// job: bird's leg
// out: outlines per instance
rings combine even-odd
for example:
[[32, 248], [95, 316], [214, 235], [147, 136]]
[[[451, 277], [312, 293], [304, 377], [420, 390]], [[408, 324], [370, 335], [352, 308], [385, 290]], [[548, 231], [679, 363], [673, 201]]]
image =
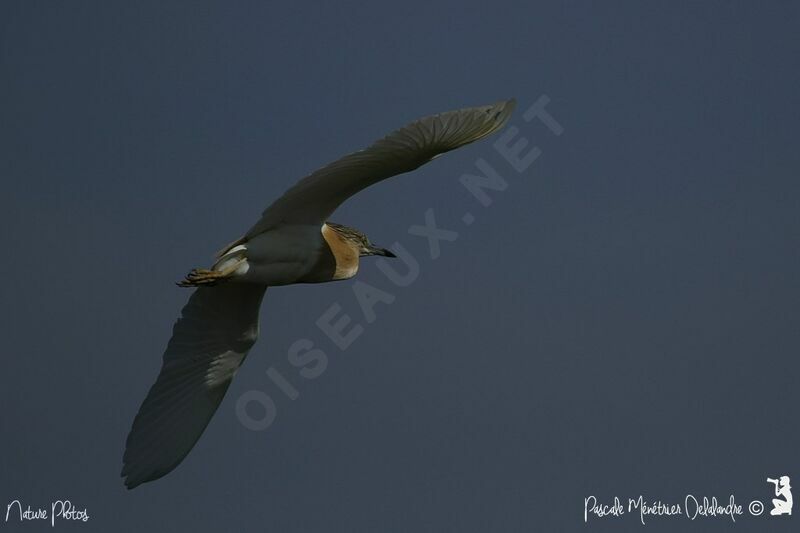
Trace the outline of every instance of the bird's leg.
[[193, 269], [186, 275], [184, 280], [177, 282], [177, 286], [185, 287], [213, 286], [228, 279], [246, 259], [244, 257], [221, 270]]
[[225, 278], [224, 277], [221, 272], [212, 270], [195, 268], [190, 271], [185, 277], [186, 278], [176, 283], [179, 287], [188, 287], [211, 286], [215, 285]]

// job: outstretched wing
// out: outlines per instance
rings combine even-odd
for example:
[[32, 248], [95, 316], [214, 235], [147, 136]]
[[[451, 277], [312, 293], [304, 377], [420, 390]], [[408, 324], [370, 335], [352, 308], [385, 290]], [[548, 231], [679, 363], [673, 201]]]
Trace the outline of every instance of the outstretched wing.
[[158, 377], [141, 406], [128, 436], [121, 474], [128, 489], [163, 476], [175, 468], [191, 450], [217, 409], [234, 375], [258, 337], [258, 313], [267, 286], [244, 283], [230, 282], [218, 286], [198, 288], [189, 299], [173, 329], [173, 334], [164, 353], [162, 367]]
[[305, 177], [287, 191], [264, 211], [261, 219], [244, 235], [246, 240], [275, 226], [285, 223], [297, 223], [322, 224], [342, 202], [361, 190], [386, 178], [413, 170], [439, 155], [480, 139], [500, 129], [507, 121], [515, 106], [514, 99], [487, 106], [469, 108], [438, 114], [420, 119], [392, 133], [363, 150], [345, 156]]

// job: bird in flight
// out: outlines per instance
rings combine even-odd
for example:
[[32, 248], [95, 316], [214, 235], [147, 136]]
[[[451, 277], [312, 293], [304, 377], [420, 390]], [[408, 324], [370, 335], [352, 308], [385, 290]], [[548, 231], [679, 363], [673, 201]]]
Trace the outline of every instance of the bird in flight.
[[172, 336], [163, 355], [162, 369], [137, 413], [127, 440], [121, 475], [129, 489], [164, 476], [175, 468], [192, 449], [220, 404], [234, 376], [259, 335], [258, 313], [267, 287], [300, 283], [318, 283], [352, 278], [358, 272], [360, 256], [395, 256], [389, 250], [376, 246], [359, 230], [326, 220], [343, 202], [366, 187], [393, 176], [414, 170], [440, 155], [490, 135], [504, 126], [516, 105], [514, 99], [485, 106], [461, 109], [419, 119], [379, 140], [367, 148], [342, 157], [302, 179], [264, 210], [260, 219], [244, 235], [221, 250], [211, 269], [194, 269], [177, 285], [196, 288], [174, 326]]

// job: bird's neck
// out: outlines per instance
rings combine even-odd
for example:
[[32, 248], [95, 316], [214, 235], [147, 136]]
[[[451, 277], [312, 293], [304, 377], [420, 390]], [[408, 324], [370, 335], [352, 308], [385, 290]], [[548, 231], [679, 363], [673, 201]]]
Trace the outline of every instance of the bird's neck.
[[351, 241], [345, 238], [339, 233], [326, 224], [323, 224], [321, 231], [323, 237], [335, 260], [336, 266], [332, 280], [348, 279], [353, 277], [358, 270], [360, 254], [357, 245]]

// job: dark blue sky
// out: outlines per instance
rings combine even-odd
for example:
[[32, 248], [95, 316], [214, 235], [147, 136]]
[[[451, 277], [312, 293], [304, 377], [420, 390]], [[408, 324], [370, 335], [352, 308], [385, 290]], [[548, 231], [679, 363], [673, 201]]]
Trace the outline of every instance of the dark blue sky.
[[[75, 531], [598, 531], [641, 530], [631, 516], [583, 523], [583, 498], [643, 495], [651, 500], [682, 501], [687, 492], [746, 502], [772, 498], [766, 476], [800, 475], [796, 419], [800, 302], [800, 152], [797, 148], [800, 113], [800, 7], [790, 2], [639, 3], [523, 2], [276, 4], [261, 2], [6, 2], [0, 8], [0, 149], [4, 371], [0, 380], [0, 505], [19, 499], [35, 508], [68, 497], [92, 516]], [[262, 311], [262, 335], [205, 434], [187, 460], [170, 476], [128, 492], [118, 477], [125, 438], [133, 416], [158, 371], [162, 351], [187, 293], [172, 283], [249, 227], [268, 203], [301, 176], [419, 116], [515, 96], [520, 103], [511, 123], [543, 154], [520, 175], [485, 140], [362, 193], [341, 208], [332, 220], [361, 228], [378, 244], [402, 243], [420, 262], [419, 279], [399, 289], [368, 259], [356, 278], [393, 294], [395, 301], [375, 306], [377, 319], [367, 324], [349, 282], [270, 289]], [[736, 521], [652, 518], [647, 531], [784, 531], [791, 522], [746, 515]], [[236, 399], [251, 389], [270, 395], [278, 415], [266, 432], [247, 431], [235, 416]], [[510, 184], [484, 208], [458, 183], [482, 157]], [[314, 323], [335, 302], [365, 331], [345, 352], [337, 348]], [[326, 372], [310, 381], [286, 361], [290, 344], [308, 337], [329, 356]], [[460, 233], [431, 260], [425, 239], [407, 233], [432, 208], [438, 225]], [[564, 131], [559, 137], [521, 114], [543, 94]], [[300, 392], [290, 401], [266, 375], [272, 366]], [[37, 532], [45, 524], [11, 522], [0, 528]], [[476, 222], [465, 227], [461, 216], [469, 210]]]

